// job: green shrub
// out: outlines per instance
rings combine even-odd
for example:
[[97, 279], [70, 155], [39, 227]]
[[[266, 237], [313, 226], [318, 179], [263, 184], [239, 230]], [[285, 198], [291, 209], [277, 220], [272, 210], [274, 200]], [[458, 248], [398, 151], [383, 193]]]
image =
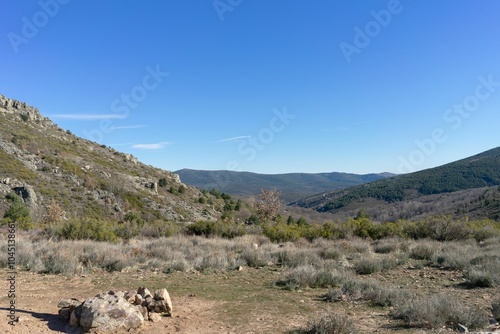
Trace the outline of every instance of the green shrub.
[[65, 222], [57, 233], [59, 237], [72, 240], [91, 240], [100, 241], [117, 242], [118, 238], [114, 231], [113, 226], [110, 222], [100, 221], [92, 219], [80, 220], [76, 219], [72, 219]]
[[186, 233], [190, 235], [207, 236], [205, 237], [213, 236], [217, 236], [225, 238], [233, 238], [239, 236], [245, 235], [245, 229], [243, 225], [239, 225], [234, 222], [229, 220], [225, 221], [220, 220], [218, 221], [203, 221], [201, 220], [196, 223], [189, 225], [186, 229]]
[[8, 210], [5, 212], [3, 217], [7, 223], [12, 222], [16, 224], [17, 228], [25, 230], [33, 229], [33, 225], [29, 209], [24, 202], [17, 194], [11, 193], [5, 197], [12, 202]]
[[284, 222], [279, 223], [268, 223], [263, 226], [263, 234], [268, 237], [271, 241], [280, 243], [282, 242], [295, 241], [299, 239], [299, 238], [303, 236], [303, 228], [297, 225], [288, 225]]

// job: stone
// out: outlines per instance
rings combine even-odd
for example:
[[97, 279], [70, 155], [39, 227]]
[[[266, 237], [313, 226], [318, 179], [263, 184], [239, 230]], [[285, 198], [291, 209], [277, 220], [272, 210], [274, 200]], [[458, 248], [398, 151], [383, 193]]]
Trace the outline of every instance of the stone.
[[136, 294], [135, 296], [134, 303], [137, 305], [142, 305], [143, 301], [144, 303], [144, 299], [140, 294]]
[[163, 288], [155, 291], [155, 299], [158, 300], [162, 300], [165, 302], [167, 311], [165, 312], [168, 313], [170, 315], [172, 315], [172, 311], [173, 309], [171, 299], [167, 289]]
[[161, 321], [162, 319], [161, 315], [157, 313], [153, 312], [149, 313], [149, 321], [153, 322], [153, 323]]
[[64, 321], [69, 321], [72, 310], [69, 310], [71, 309], [67, 307], [65, 308], [61, 308], [58, 313], [59, 314], [59, 318]]
[[77, 299], [73, 298], [69, 298], [71, 299], [63, 299], [58, 302], [57, 307], [60, 308], [68, 308], [72, 306], [76, 307], [82, 304], [82, 302]]
[[159, 313], [166, 313], [170, 315], [172, 315], [172, 311], [170, 306], [168, 305], [166, 301], [162, 300], [156, 300], [150, 303], [149, 303], [147, 307], [149, 311]]
[[141, 295], [141, 296], [146, 298], [148, 296], [154, 297], [153, 296], [150, 291], [146, 288], [144, 287], [140, 287], [137, 292], [137, 293]]
[[80, 321], [82, 312], [82, 305], [79, 306], [77, 307], [71, 312], [69, 321], [70, 325], [74, 327], [78, 327], [80, 325]]
[[93, 298], [87, 299], [82, 306], [82, 312], [80, 322], [80, 326], [86, 331], [98, 328], [100, 332], [113, 331], [120, 329], [125, 330], [135, 329], [139, 327], [144, 323], [144, 318], [141, 312], [124, 298], [115, 294], [103, 293]]
[[134, 306], [139, 310], [139, 312], [143, 315], [144, 319], [148, 318], [148, 310], [146, 306], [138, 305]]
[[457, 327], [458, 331], [462, 333], [466, 333], [469, 332], [467, 327], [464, 327], [466, 326], [459, 324], [461, 323], [457, 323]]

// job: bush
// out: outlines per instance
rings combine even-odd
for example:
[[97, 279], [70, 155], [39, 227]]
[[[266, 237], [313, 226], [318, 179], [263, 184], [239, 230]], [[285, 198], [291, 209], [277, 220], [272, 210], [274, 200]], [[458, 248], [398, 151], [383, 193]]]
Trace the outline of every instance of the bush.
[[245, 235], [245, 230], [244, 226], [236, 224], [232, 221], [197, 221], [199, 222], [189, 225], [186, 230], [186, 233], [190, 235], [205, 236], [207, 237], [212, 236], [217, 236], [225, 238], [233, 238], [239, 236]]
[[350, 278], [350, 275], [346, 272], [342, 270], [332, 270], [318, 269], [311, 265], [303, 265], [292, 269], [286, 274], [284, 280], [276, 282], [277, 285], [285, 287], [289, 289], [304, 288], [322, 288], [338, 286]]
[[376, 281], [364, 281], [348, 280], [338, 289], [331, 289], [322, 297], [327, 301], [331, 302], [344, 301], [359, 301], [361, 300], [370, 302], [373, 306], [381, 306], [383, 307], [396, 305], [409, 298], [410, 294], [408, 291], [399, 289], [394, 289], [382, 286]]
[[500, 321], [500, 299], [496, 299], [492, 304], [492, 314], [494, 318], [498, 321]]
[[271, 241], [280, 243], [283, 242], [295, 241], [302, 237], [303, 233], [303, 228], [297, 225], [288, 225], [284, 222], [282, 223], [268, 223], [263, 226], [263, 234], [268, 237]]
[[494, 287], [500, 285], [500, 257], [493, 255], [491, 256], [482, 256], [475, 258], [471, 260], [471, 267], [465, 272], [466, 284], [471, 287]]
[[24, 230], [28, 230], [34, 227], [33, 226], [32, 220], [30, 215], [30, 211], [23, 201], [18, 195], [13, 193], [6, 195], [7, 199], [11, 200], [11, 205], [8, 210], [4, 214], [4, 216], [6, 223], [11, 222], [16, 223], [17, 227]]
[[73, 240], [91, 240], [100, 241], [117, 242], [118, 238], [113, 229], [113, 225], [108, 222], [99, 221], [91, 219], [83, 220], [73, 219], [64, 223], [60, 229], [55, 233], [61, 238]]
[[351, 334], [358, 333], [352, 322], [347, 316], [335, 314], [325, 314], [320, 317], [314, 320], [310, 321], [306, 329], [300, 330], [295, 333], [302, 334]]
[[437, 247], [435, 244], [428, 242], [424, 243], [420, 243], [411, 248], [410, 251], [409, 257], [413, 259], [420, 260], [428, 260], [428, 261], [432, 260], [433, 256], [436, 252], [437, 251]]
[[488, 322], [487, 314], [474, 306], [467, 308], [462, 305], [448, 296], [442, 295], [435, 295], [428, 298], [420, 297], [407, 299], [406, 301], [396, 307], [391, 314], [393, 318], [399, 319], [403, 320], [406, 325], [410, 327], [429, 328], [440, 328], [446, 325], [452, 325], [456, 326], [459, 323], [471, 329], [480, 328], [486, 326]]
[[377, 272], [389, 270], [394, 269], [399, 265], [398, 261], [394, 258], [390, 257], [379, 258], [381, 259], [371, 258], [363, 258], [359, 260], [354, 264], [356, 272], [361, 275], [365, 275], [372, 274]]

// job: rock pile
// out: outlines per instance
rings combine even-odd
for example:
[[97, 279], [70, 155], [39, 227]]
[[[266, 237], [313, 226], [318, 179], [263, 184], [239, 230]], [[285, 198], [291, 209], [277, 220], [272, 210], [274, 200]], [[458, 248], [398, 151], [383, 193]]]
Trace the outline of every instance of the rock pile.
[[147, 320], [154, 322], [160, 321], [163, 315], [172, 316], [172, 304], [168, 291], [165, 289], [156, 290], [153, 295], [147, 288], [141, 287], [136, 291], [121, 291], [117, 292], [111, 291], [99, 294], [82, 302], [74, 298], [60, 300], [58, 304], [60, 318], [65, 321], [69, 322], [71, 326], [76, 327], [80, 326], [86, 332], [91, 332], [97, 330], [101, 332], [111, 332], [119, 329], [126, 330], [134, 329], [139, 327]]

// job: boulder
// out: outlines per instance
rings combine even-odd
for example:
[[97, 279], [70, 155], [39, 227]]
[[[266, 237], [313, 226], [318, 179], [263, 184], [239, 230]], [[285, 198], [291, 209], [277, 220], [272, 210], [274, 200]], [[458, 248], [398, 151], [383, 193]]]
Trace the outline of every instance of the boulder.
[[149, 321], [153, 322], [153, 323], [161, 321], [161, 315], [157, 313], [153, 312], [152, 312], [150, 313], [149, 314]]
[[145, 298], [149, 296], [152, 297], [153, 297], [152, 293], [146, 288], [144, 287], [140, 287], [137, 292], [140, 295]]
[[102, 332], [113, 331], [119, 329], [128, 330], [140, 327], [144, 323], [144, 318], [140, 311], [121, 296], [119, 296], [112, 292], [111, 292], [98, 295], [85, 301], [82, 306], [82, 312], [80, 322], [80, 326], [86, 331], [97, 328]]
[[75, 298], [72, 298], [68, 299], [63, 299], [58, 302], [57, 307], [60, 308], [70, 308], [72, 305], [75, 308], [83, 303], [84, 302], [82, 302]]
[[59, 318], [64, 321], [69, 321], [71, 313], [71, 312], [70, 308], [61, 308], [58, 313], [59, 314]]

